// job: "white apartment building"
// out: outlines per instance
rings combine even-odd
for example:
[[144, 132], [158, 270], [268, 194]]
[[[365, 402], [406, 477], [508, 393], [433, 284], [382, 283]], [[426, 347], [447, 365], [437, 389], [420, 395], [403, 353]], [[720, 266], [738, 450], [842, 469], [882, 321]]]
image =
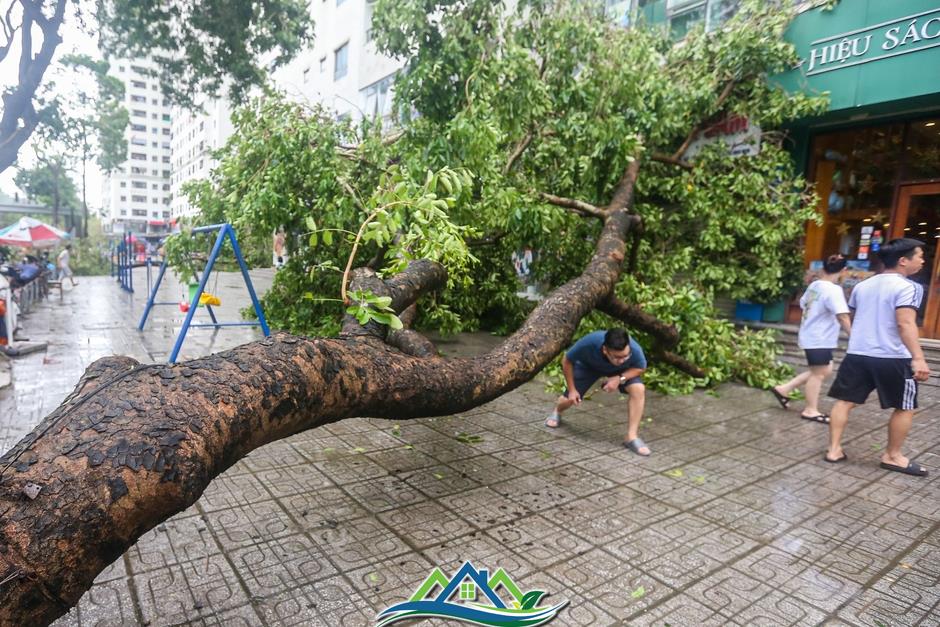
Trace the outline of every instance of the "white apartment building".
[[103, 199], [103, 222], [105, 229], [115, 233], [130, 232], [145, 235], [157, 235], [167, 232], [170, 215], [171, 191], [170, 187], [171, 153], [171, 109], [161, 90], [157, 78], [147, 75], [147, 70], [154, 67], [149, 60], [138, 59], [113, 61], [108, 72], [125, 82], [125, 105], [129, 113], [129, 123], [125, 133], [128, 143], [127, 161], [104, 180]]
[[374, 2], [370, 0], [311, 0], [310, 9], [315, 24], [314, 48], [302, 53], [292, 63], [276, 72], [273, 82], [291, 97], [304, 102], [319, 103], [335, 111], [338, 117], [349, 117], [354, 120], [378, 115], [387, 119], [391, 115], [392, 89], [395, 74], [403, 67], [401, 63], [377, 53], [371, 37], [371, 21]]
[[197, 211], [190, 205], [187, 197], [181, 189], [186, 182], [198, 179], [208, 178], [211, 170], [219, 164], [212, 156], [212, 151], [222, 147], [233, 132], [231, 117], [232, 110], [225, 98], [218, 98], [203, 104], [201, 111], [192, 111], [175, 106], [172, 115], [171, 166], [171, 216], [175, 218], [192, 215]]

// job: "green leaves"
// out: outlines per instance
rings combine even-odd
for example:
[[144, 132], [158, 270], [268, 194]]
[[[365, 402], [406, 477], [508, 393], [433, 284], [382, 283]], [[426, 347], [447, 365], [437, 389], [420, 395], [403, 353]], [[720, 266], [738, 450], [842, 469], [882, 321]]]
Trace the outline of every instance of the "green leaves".
[[372, 321], [385, 325], [394, 330], [403, 329], [403, 324], [390, 306], [392, 301], [391, 297], [381, 296], [376, 296], [370, 292], [358, 291], [349, 292], [349, 298], [354, 303], [346, 308], [346, 313], [355, 317], [360, 325], [365, 325]]

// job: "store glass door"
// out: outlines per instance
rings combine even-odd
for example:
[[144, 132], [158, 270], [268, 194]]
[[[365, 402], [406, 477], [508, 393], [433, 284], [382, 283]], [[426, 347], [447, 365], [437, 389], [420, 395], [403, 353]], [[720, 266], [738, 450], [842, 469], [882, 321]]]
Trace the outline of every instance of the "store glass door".
[[940, 182], [929, 184], [907, 185], [901, 187], [895, 220], [891, 230], [891, 237], [911, 237], [925, 242], [925, 263], [921, 272], [909, 278], [924, 286], [924, 300], [917, 316], [918, 323], [921, 328], [923, 337], [932, 338], [940, 338], [940, 281], [937, 276], [940, 269], [940, 255], [937, 250], [940, 243]]

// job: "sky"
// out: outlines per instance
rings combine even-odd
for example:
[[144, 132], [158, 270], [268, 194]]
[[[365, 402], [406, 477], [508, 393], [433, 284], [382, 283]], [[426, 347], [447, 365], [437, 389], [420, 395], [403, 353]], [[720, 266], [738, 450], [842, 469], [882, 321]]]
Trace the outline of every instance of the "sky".
[[[57, 48], [54, 59], [44, 77], [44, 85], [54, 82], [54, 94], [65, 94], [83, 89], [95, 92], [94, 80], [86, 73], [67, 73], [59, 70], [57, 60], [64, 55], [72, 53], [81, 53], [97, 58], [101, 56], [97, 46], [97, 38], [84, 32], [79, 28], [75, 15], [68, 15], [60, 31], [63, 41]], [[103, 175], [93, 162], [89, 164], [87, 179], [87, 196], [89, 207], [94, 210], [101, 206]], [[14, 45], [9, 54], [0, 64], [0, 85], [4, 88], [16, 84], [20, 49], [18, 45]], [[13, 181], [18, 169], [16, 165], [0, 173], [0, 190], [12, 196], [17, 189]], [[17, 165], [29, 167], [34, 164], [35, 154], [32, 148], [32, 136], [20, 150]], [[41, 44], [41, 31], [36, 27], [33, 35], [35, 51]], [[80, 165], [77, 165], [73, 178], [80, 195]], [[70, 2], [70, 12], [76, 4]]]

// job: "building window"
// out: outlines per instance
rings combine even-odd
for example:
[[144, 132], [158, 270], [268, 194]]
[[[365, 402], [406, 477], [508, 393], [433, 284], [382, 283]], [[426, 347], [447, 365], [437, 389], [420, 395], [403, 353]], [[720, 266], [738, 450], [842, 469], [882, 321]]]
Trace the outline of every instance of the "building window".
[[132, 215], [135, 216], [142, 217], [146, 217], [147, 213], [146, 210], [140, 209], [133, 209], [132, 211]]
[[146, 182], [142, 181], [133, 181], [132, 183], [132, 187], [136, 189], [146, 189]]
[[130, 98], [132, 102], [139, 103], [146, 103], [146, 98], [145, 96], [137, 95], [131, 95]]
[[154, 183], [151, 186], [152, 190], [157, 190], [158, 188], [158, 184]]
[[171, 120], [171, 116], [168, 114], [163, 114], [162, 116], [162, 120], [166, 122], [170, 122]]
[[390, 94], [391, 88], [394, 82], [395, 72], [385, 77], [361, 90], [363, 105], [362, 107], [364, 115], [368, 117], [385, 117], [391, 114], [391, 105], [392, 99]]
[[121, 189], [122, 188], [126, 187], [126, 183], [125, 181], [121, 181], [119, 185], [120, 185]]
[[131, 169], [131, 173], [134, 174], [138, 174], [145, 175], [146, 173], [146, 168], [141, 168], [136, 166], [132, 166]]
[[120, 200], [123, 202], [127, 201], [126, 200], [126, 196], [125, 195], [121, 195], [123, 196], [120, 196]]
[[[170, 162], [170, 157], [168, 156], [163, 156], [162, 158], [162, 162], [165, 163], [169, 164]], [[156, 157], [154, 157], [154, 160], [156, 160]]]
[[147, 128], [145, 125], [139, 124], [132, 124], [131, 127], [132, 131], [141, 132], [146, 132]]
[[319, 70], [321, 74], [326, 72], [326, 66], [327, 58], [328, 57], [324, 56], [320, 58], [319, 65]]
[[142, 89], [146, 89], [146, 84], [144, 81], [136, 80], [132, 80], [131, 83], [133, 87]]
[[152, 168], [151, 173], [154, 176], [158, 176], [158, 170]]
[[147, 197], [143, 195], [132, 195], [131, 198], [132, 202], [139, 202], [143, 203], [147, 202]]
[[163, 128], [162, 130], [162, 134], [166, 136], [170, 136], [171, 132], [169, 128]]
[[348, 41], [334, 51], [334, 81], [342, 78], [347, 74], [348, 66]]
[[131, 159], [134, 160], [142, 160], [146, 161], [146, 154], [142, 153], [131, 153]]
[[135, 117], [142, 117], [146, 118], [146, 112], [142, 110], [132, 110], [132, 111], [131, 115]]

